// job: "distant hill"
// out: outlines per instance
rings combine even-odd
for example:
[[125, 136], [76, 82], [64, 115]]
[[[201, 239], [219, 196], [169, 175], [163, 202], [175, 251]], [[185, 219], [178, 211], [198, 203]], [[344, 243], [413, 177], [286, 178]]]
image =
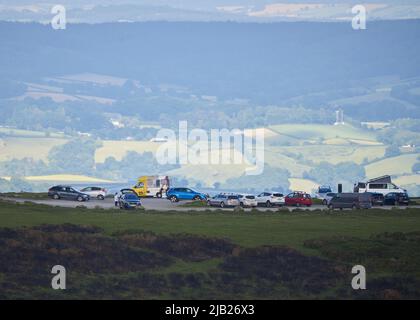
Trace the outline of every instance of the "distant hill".
[[[68, 75], [83, 74], [100, 74], [112, 79], [131, 79], [130, 86], [142, 85], [146, 96], [150, 92], [145, 89], [169, 84], [184, 89], [172, 91], [188, 100], [190, 95], [215, 97], [220, 101], [236, 99], [244, 99], [252, 104], [299, 105], [315, 109], [326, 106], [332, 108], [338, 104], [342, 105], [347, 115], [366, 121], [387, 120], [399, 117], [419, 117], [420, 93], [420, 20], [371, 22], [367, 30], [354, 31], [349, 23], [311, 23], [307, 22], [260, 24], [250, 23], [196, 23], [190, 22], [112, 23], [92, 25], [81, 24], [68, 26], [66, 30], [54, 30], [49, 26], [30, 23], [0, 23], [0, 36], [2, 40], [0, 51], [0, 86], [5, 87], [1, 95], [16, 95], [18, 85], [29, 82], [48, 86], [50, 80]], [[109, 103], [125, 97], [130, 90], [129, 86], [99, 92], [100, 87], [74, 81], [60, 82], [64, 92], [59, 94], [59, 98], [88, 89], [88, 94], [80, 95], [79, 100], [93, 99], [99, 102]], [[392, 111], [398, 106], [398, 114]]]

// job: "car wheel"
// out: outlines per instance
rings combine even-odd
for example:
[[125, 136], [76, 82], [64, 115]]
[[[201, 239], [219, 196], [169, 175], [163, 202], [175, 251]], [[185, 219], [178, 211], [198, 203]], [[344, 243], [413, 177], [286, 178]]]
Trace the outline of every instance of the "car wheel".
[[196, 196], [192, 199], [195, 201], [198, 201], [202, 199], [198, 196]]
[[171, 196], [170, 199], [171, 202], [178, 202], [178, 198], [175, 196]]
[[220, 205], [221, 208], [224, 208], [225, 205], [224, 202], [221, 202]]
[[243, 202], [240, 202], [240, 206], [243, 207], [244, 207], [244, 206]]
[[159, 191], [156, 195], [157, 198], [162, 198], [162, 193], [160, 192]]
[[322, 203], [324, 204], [322, 205], [327, 205], [327, 200], [325, 198]]
[[60, 197], [58, 194], [54, 194], [53, 197], [53, 199], [57, 200], [61, 198]]
[[271, 205], [270, 201], [267, 201], [266, 203], [266, 207], [271, 207]]
[[78, 202], [82, 202], [83, 201], [83, 197], [79, 196], [78, 195], [77, 200]]
[[103, 200], [106, 198], [102, 195], [98, 195], [97, 198], [99, 200]]

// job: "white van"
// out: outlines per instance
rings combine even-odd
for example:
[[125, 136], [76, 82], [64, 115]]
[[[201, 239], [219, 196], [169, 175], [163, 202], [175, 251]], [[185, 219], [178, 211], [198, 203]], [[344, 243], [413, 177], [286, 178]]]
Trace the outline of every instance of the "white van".
[[383, 194], [384, 196], [391, 192], [402, 193], [406, 193], [406, 190], [403, 189], [392, 183], [390, 176], [384, 176], [378, 178], [372, 179], [366, 182], [359, 182], [354, 188], [354, 192], [362, 193], [366, 192]]

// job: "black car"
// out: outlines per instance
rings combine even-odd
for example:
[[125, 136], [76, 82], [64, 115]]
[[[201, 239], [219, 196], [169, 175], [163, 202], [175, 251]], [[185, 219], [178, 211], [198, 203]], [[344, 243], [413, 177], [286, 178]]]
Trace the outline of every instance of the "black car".
[[368, 209], [372, 207], [371, 197], [371, 193], [337, 193], [331, 200], [328, 206], [331, 209], [342, 209], [346, 208], [359, 209], [363, 208], [364, 209]]
[[74, 189], [73, 187], [69, 186], [54, 186], [48, 190], [48, 196], [52, 198], [58, 200], [56, 199], [76, 200], [80, 202], [85, 201], [89, 201], [90, 199], [89, 195], [83, 193]]
[[370, 193], [371, 197], [371, 200], [372, 206], [383, 206], [384, 204], [384, 195], [380, 193]]
[[384, 200], [384, 204], [387, 205], [408, 205], [409, 203], [409, 198], [407, 193], [400, 193], [392, 192], [385, 195]]

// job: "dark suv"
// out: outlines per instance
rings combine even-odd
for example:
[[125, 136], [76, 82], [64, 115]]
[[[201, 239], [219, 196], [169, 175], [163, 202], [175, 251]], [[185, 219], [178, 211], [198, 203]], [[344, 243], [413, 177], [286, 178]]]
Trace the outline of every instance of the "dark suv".
[[388, 193], [384, 198], [384, 204], [387, 205], [408, 205], [409, 203], [409, 198], [407, 193], [402, 193], [390, 192], [392, 193]]
[[337, 209], [335, 208], [341, 209], [345, 208], [360, 209], [368, 209], [372, 207], [371, 193], [337, 193], [331, 200], [328, 206], [331, 209]]
[[90, 199], [89, 195], [85, 194], [74, 189], [73, 187], [69, 186], [54, 186], [48, 190], [48, 196], [52, 198], [58, 200], [56, 199], [76, 200], [80, 202], [85, 201], [89, 201]]

